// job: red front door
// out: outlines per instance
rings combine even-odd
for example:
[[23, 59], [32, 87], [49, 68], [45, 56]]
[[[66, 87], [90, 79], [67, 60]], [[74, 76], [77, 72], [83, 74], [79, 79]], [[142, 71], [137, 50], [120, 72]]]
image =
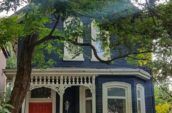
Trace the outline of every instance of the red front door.
[[52, 103], [50, 102], [38, 103], [40, 102], [32, 102], [34, 103], [30, 102], [29, 105], [29, 113], [52, 113]]

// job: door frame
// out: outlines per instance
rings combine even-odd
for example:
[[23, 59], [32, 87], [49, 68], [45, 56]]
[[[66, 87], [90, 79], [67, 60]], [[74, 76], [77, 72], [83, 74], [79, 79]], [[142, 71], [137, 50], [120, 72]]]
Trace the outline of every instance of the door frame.
[[[80, 105], [79, 109], [79, 113], [86, 113], [86, 99], [87, 101], [86, 97], [85, 92], [87, 89], [91, 90], [89, 88], [84, 86], [80, 86], [79, 89], [79, 101]], [[90, 97], [92, 101], [92, 105], [93, 103], [93, 97]], [[93, 107], [92, 109], [94, 109]], [[92, 93], [92, 95], [93, 95], [93, 94]]]
[[55, 91], [51, 89], [51, 98], [36, 98], [32, 99], [30, 98], [31, 92], [31, 91], [28, 92], [23, 103], [22, 108], [22, 113], [29, 113], [29, 102], [40, 102], [38, 103], [52, 102], [52, 113], [56, 113], [56, 92]]

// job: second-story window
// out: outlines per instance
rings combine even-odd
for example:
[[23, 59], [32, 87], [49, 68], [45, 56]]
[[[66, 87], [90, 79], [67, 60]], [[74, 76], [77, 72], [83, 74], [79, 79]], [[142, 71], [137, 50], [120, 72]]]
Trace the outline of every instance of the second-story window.
[[[67, 35], [66, 34], [67, 38], [66, 36], [67, 41], [68, 39], [76, 42], [83, 43], [82, 33], [83, 31], [82, 27], [83, 25], [79, 18], [73, 17], [68, 17], [64, 22], [64, 29]], [[63, 60], [74, 61], [82, 61], [83, 59], [83, 51], [82, 47], [77, 46], [73, 44], [68, 41], [64, 42], [64, 55]]]
[[[109, 48], [110, 44], [110, 39], [109, 32], [107, 31], [101, 31], [100, 33], [100, 30], [95, 20], [93, 20], [91, 24], [91, 32], [92, 42], [91, 40], [92, 45], [94, 45], [97, 51], [98, 56], [102, 59], [105, 60], [111, 59], [110, 58], [110, 46]], [[97, 59], [94, 54], [92, 50], [92, 59], [90, 60], [95, 61], [97, 61]], [[103, 38], [102, 35], [102, 34], [104, 34]]]

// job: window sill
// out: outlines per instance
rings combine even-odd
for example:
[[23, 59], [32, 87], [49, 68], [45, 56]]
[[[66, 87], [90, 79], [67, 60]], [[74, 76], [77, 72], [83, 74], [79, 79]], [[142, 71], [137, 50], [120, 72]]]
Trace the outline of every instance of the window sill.
[[84, 60], [83, 56], [82, 58], [77, 58], [73, 59], [67, 58], [63, 58], [63, 61], [84, 61]]

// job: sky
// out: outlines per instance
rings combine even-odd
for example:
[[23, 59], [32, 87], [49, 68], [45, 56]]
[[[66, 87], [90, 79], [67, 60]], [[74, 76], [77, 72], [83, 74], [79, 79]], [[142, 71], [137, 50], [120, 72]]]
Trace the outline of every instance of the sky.
[[[5, 17], [7, 17], [15, 13], [13, 12], [15, 11], [10, 10], [9, 12], [3, 11], [4, 12], [0, 12], [0, 18]], [[19, 7], [16, 9], [19, 10], [23, 7], [27, 5], [26, 3], [24, 4], [23, 4]], [[4, 0], [0, 0], [0, 4], [2, 1]]]

